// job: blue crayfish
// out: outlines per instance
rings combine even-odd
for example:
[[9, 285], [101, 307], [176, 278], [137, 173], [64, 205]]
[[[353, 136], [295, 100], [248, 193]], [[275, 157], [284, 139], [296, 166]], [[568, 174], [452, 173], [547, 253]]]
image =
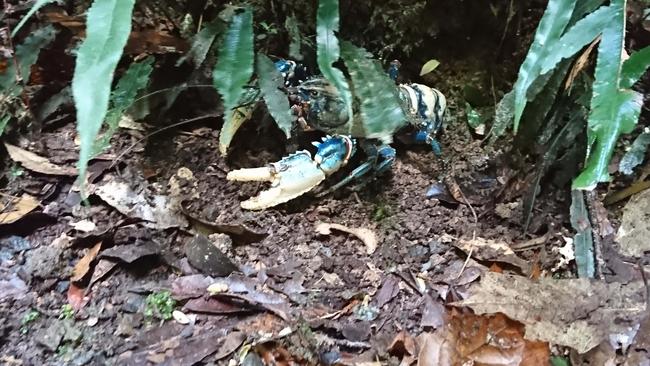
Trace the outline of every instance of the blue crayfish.
[[[271, 181], [270, 188], [241, 203], [243, 209], [259, 210], [275, 206], [295, 198], [311, 190], [346, 165], [360, 145], [368, 158], [340, 181], [318, 195], [325, 195], [355, 180], [359, 180], [363, 184], [377, 175], [389, 170], [396, 156], [395, 150], [389, 145], [398, 130], [411, 125], [415, 130], [414, 141], [429, 144], [438, 156], [441, 152], [434, 135], [442, 128], [446, 106], [446, 99], [440, 91], [425, 85], [412, 83], [398, 85], [401, 108], [407, 118], [397, 123], [388, 123], [377, 126], [363, 121], [357, 103], [353, 103], [353, 118], [349, 118], [346, 112], [346, 105], [335, 86], [323, 77], [318, 76], [300, 80], [305, 71], [293, 61], [281, 60], [276, 62], [276, 68], [283, 74], [293, 112], [300, 127], [306, 130], [313, 129], [325, 132], [328, 136], [312, 143], [317, 148], [314, 156], [307, 150], [299, 151], [265, 167], [241, 169], [229, 172], [226, 179], [234, 181]], [[388, 71], [390, 78], [396, 80], [400, 62], [393, 61]]]

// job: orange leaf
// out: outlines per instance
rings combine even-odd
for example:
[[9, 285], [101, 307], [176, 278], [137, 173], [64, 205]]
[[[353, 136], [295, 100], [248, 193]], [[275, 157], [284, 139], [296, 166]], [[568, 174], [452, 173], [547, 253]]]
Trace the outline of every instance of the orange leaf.
[[71, 276], [71, 281], [74, 282], [80, 281], [89, 271], [92, 263], [97, 256], [101, 248], [102, 241], [100, 241], [91, 248], [87, 252], [77, 263], [74, 268], [72, 278]]

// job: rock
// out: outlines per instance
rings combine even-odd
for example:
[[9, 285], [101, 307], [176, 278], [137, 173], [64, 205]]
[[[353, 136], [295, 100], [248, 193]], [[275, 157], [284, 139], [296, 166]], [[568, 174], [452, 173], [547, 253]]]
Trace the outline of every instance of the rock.
[[129, 313], [137, 313], [141, 308], [144, 301], [144, 297], [140, 295], [136, 294], [128, 294], [121, 307], [124, 312]]
[[56, 320], [50, 324], [49, 328], [40, 329], [35, 335], [35, 341], [39, 344], [43, 346], [52, 352], [55, 352], [59, 346], [66, 332], [66, 330], [62, 325], [60, 321]]
[[29, 289], [23, 280], [19, 278], [16, 274], [4, 274], [0, 273], [0, 302], [9, 299], [14, 299], [14, 300], [23, 298]]
[[[237, 269], [234, 263], [220, 250], [209, 240], [205, 236], [198, 234], [185, 247], [185, 253], [190, 264], [203, 273], [211, 276], [220, 277], [225, 277]], [[229, 236], [224, 235], [217, 237], [222, 241], [230, 241]], [[225, 245], [228, 243], [220, 243], [219, 246]]]
[[29, 241], [22, 237], [18, 236], [10, 236], [0, 240], [0, 262], [8, 261], [13, 257], [15, 253], [25, 250], [30, 249], [31, 245]]
[[63, 252], [63, 247], [56, 245], [45, 245], [38, 248], [31, 250], [26, 253], [26, 260], [23, 266], [24, 271], [32, 278], [42, 278], [67, 277], [66, 273], [61, 273], [60, 270], [63, 264], [61, 261], [61, 256]]

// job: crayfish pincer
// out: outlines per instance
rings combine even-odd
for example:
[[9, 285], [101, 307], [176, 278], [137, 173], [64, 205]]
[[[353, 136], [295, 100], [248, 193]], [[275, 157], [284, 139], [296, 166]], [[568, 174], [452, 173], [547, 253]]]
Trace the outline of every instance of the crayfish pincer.
[[[395, 150], [390, 146], [394, 133], [407, 126], [415, 127], [414, 141], [429, 144], [437, 155], [441, 151], [434, 135], [442, 128], [446, 106], [446, 99], [441, 92], [425, 85], [412, 83], [398, 85], [400, 105], [406, 119], [381, 123], [365, 121], [355, 104], [351, 116], [347, 113], [346, 104], [335, 86], [323, 77], [312, 77], [299, 83], [295, 86], [287, 88], [290, 102], [299, 126], [306, 129], [313, 129], [325, 132], [328, 136], [312, 143], [317, 148], [314, 157], [307, 150], [299, 151], [265, 167], [241, 169], [230, 172], [226, 179], [233, 181], [267, 181], [271, 183], [270, 188], [241, 203], [242, 208], [252, 210], [261, 210], [281, 204], [310, 191], [347, 164], [359, 145], [368, 158], [340, 181], [318, 195], [325, 195], [355, 180], [361, 184], [390, 169], [396, 155]], [[390, 70], [391, 79], [396, 75], [395, 70]], [[286, 66], [286, 62], [275, 64]]]

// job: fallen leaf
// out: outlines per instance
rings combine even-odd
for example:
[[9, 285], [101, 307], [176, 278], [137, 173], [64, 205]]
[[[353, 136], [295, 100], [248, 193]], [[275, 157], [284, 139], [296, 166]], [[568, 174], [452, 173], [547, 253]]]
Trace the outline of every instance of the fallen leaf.
[[417, 366], [450, 366], [455, 365], [453, 356], [455, 352], [451, 341], [445, 338], [442, 330], [432, 333], [422, 333], [418, 338], [420, 345]]
[[[415, 340], [409, 333], [403, 330], [397, 334], [393, 340], [388, 348], [388, 353], [391, 355], [403, 360], [406, 357], [415, 357], [417, 352], [417, 348]], [[405, 364], [411, 364], [409, 362]]]
[[250, 311], [248, 307], [214, 298], [209, 298], [199, 297], [187, 301], [183, 307], [183, 311], [210, 314], [220, 314], [218, 315], [229, 314], [242, 313]]
[[286, 321], [290, 320], [289, 312], [290, 308], [289, 304], [281, 297], [277, 295], [265, 292], [256, 291], [247, 294], [231, 293], [223, 293], [212, 295], [213, 297], [232, 301], [234, 299], [243, 301], [249, 305], [252, 309], [259, 308], [264, 309], [272, 313]]
[[471, 257], [483, 261], [493, 261], [507, 263], [516, 266], [526, 273], [529, 272], [530, 266], [528, 262], [517, 256], [507, 243], [479, 237], [471, 240], [460, 239], [453, 243], [456, 247], [468, 254], [471, 252]]
[[202, 296], [206, 293], [206, 290], [210, 285], [214, 283], [214, 279], [211, 277], [198, 274], [193, 275], [183, 276], [174, 280], [171, 285], [172, 296], [176, 301], [181, 301]]
[[432, 60], [427, 61], [422, 67], [419, 75], [422, 76], [431, 72], [437, 68], [440, 64], [439, 60], [434, 59], [430, 59]]
[[425, 294], [424, 297], [424, 308], [422, 313], [421, 326], [424, 327], [432, 327], [433, 329], [437, 329], [444, 325], [445, 321], [446, 311], [444, 306], [439, 302], [433, 299], [431, 295]]
[[90, 295], [86, 295], [84, 288], [79, 287], [73, 283], [70, 283], [67, 294], [67, 299], [68, 303], [72, 306], [75, 311], [81, 310], [90, 300]]
[[97, 242], [93, 247], [88, 250], [84, 256], [78, 261], [73, 270], [73, 274], [70, 280], [74, 282], [79, 281], [84, 278], [89, 271], [92, 263], [97, 256], [101, 248], [102, 242]]
[[515, 320], [522, 322], [526, 327], [525, 339], [540, 340], [570, 347], [581, 353], [587, 352], [611, 334], [624, 333], [631, 324], [638, 323], [645, 314], [644, 287], [640, 281], [627, 284], [603, 282], [585, 279], [554, 279], [544, 278], [534, 281], [524, 277], [487, 272], [483, 276], [480, 282], [471, 288], [471, 296], [463, 301], [452, 303], [453, 306], [468, 306], [478, 314], [503, 313]]
[[132, 263], [141, 258], [146, 256], [159, 255], [162, 250], [159, 245], [152, 241], [150, 241], [141, 244], [139, 243], [116, 246], [107, 249], [102, 252], [100, 256], [102, 258], [116, 258], [127, 263]]
[[95, 267], [89, 284], [89, 288], [93, 286], [96, 282], [102, 279], [116, 267], [118, 263], [114, 261], [106, 259], [100, 259]]
[[39, 203], [35, 198], [27, 194], [23, 194], [20, 198], [12, 198], [6, 206], [0, 202], [0, 224], [10, 224], [15, 222], [33, 210], [38, 207]]
[[379, 308], [381, 308], [386, 304], [392, 300], [399, 292], [399, 283], [400, 281], [398, 277], [393, 275], [390, 275], [385, 278], [382, 285], [375, 298], [376, 306]]
[[24, 168], [41, 174], [52, 175], [75, 176], [79, 174], [78, 173], [77, 169], [72, 167], [60, 166], [52, 163], [47, 159], [38, 155], [11, 144], [6, 143], [4, 144], [11, 159], [21, 164]]
[[349, 228], [345, 226], [338, 224], [322, 223], [318, 223], [315, 229], [319, 234], [324, 235], [330, 235], [332, 229], [340, 231], [354, 235], [362, 241], [366, 247], [366, 254], [373, 254], [377, 247], [377, 239], [376, 235], [372, 230], [365, 228]]
[[234, 352], [245, 340], [247, 336], [243, 332], [239, 332], [235, 331], [236, 332], [230, 332], [226, 337], [219, 350], [215, 353], [214, 359], [218, 361], [224, 358]]
[[175, 227], [183, 227], [187, 226], [187, 221], [180, 213], [176, 204], [168, 197], [161, 195], [151, 195], [145, 190], [140, 193], [136, 193], [127, 183], [114, 180], [116, 177], [105, 177], [102, 183], [93, 187], [94, 194], [98, 196], [105, 202], [127, 217], [138, 218], [149, 222], [149, 225], [159, 229], [165, 229]]

